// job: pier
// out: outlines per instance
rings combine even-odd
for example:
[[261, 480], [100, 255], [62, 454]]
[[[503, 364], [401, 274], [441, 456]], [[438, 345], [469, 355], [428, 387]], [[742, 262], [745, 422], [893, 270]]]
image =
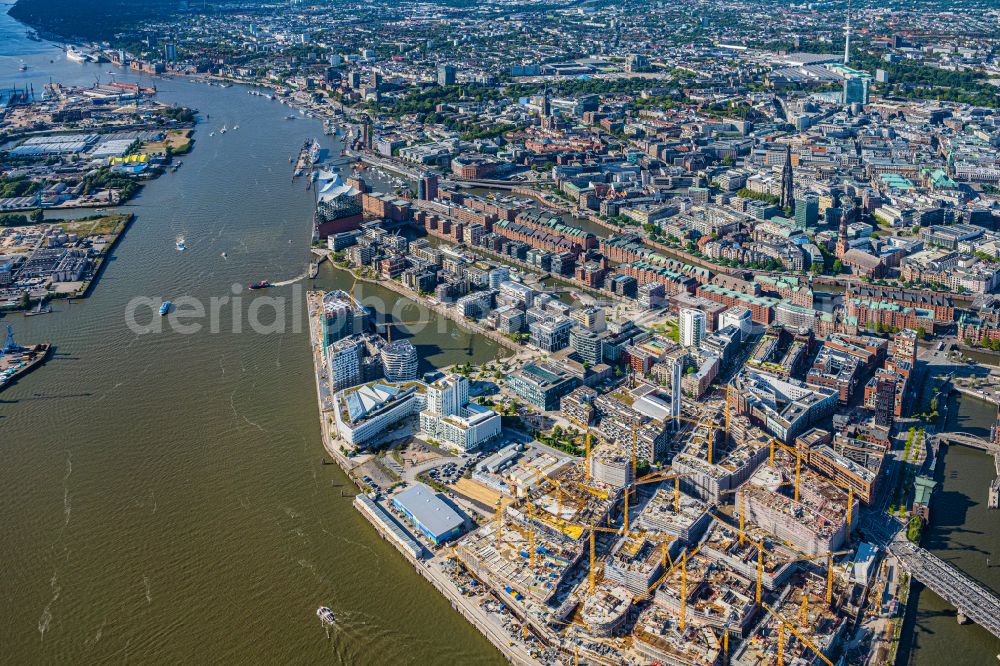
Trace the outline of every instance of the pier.
[[51, 349], [50, 344], [39, 344], [26, 347], [19, 346], [15, 341], [12, 326], [8, 325], [5, 344], [0, 349], [0, 392], [19, 378], [29, 373], [44, 363], [50, 355]]

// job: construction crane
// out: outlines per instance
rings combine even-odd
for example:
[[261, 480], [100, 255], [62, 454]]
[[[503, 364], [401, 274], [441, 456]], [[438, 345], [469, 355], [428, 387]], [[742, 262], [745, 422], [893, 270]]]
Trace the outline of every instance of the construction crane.
[[888, 560], [884, 558], [881, 563], [877, 575], [876, 585], [871, 591], [869, 598], [870, 599], [867, 614], [874, 617], [881, 613], [881, 602], [884, 591], [886, 579], [885, 572]]
[[652, 592], [683, 563], [686, 568], [686, 560], [691, 558], [700, 551], [700, 545], [689, 551], [685, 550], [681, 557], [668, 569], [650, 586], [642, 593], [634, 597], [633, 603], [637, 603], [643, 600]]
[[739, 398], [739, 389], [733, 389], [731, 382], [726, 385], [725, 414], [725, 444], [728, 448], [731, 439], [730, 426], [730, 412], [731, 394], [733, 390], [737, 390], [737, 401]]
[[588, 575], [588, 586], [589, 592], [592, 596], [595, 591], [595, 578], [596, 562], [595, 547], [596, 534], [595, 530], [596, 526], [592, 526], [589, 536], [589, 553], [590, 557]]
[[[819, 657], [819, 659], [829, 666], [834, 666], [832, 662], [807, 638], [796, 629], [791, 622], [790, 622], [766, 604], [761, 604], [764, 609], [779, 621], [781, 627], [787, 628], [790, 632]], [[779, 630], [778, 664], [783, 663], [783, 632]]]
[[787, 563], [792, 563], [805, 561], [809, 561], [825, 557], [827, 558], [827, 579], [826, 600], [827, 606], [832, 606], [833, 570], [833, 558], [837, 556], [844, 555], [852, 551], [841, 551], [833, 552], [829, 552], [806, 556], [797, 557], [787, 561]]
[[708, 515], [718, 523], [739, 535], [741, 546], [744, 540], [748, 541], [758, 549], [757, 558], [757, 570], [755, 594], [755, 600], [758, 605], [761, 605], [762, 595], [763, 563], [763, 557], [764, 547], [762, 542], [753, 539], [744, 533], [742, 529], [738, 529], [719, 517], [713, 512], [709, 510]]
[[685, 628], [686, 605], [687, 587], [687, 568], [686, 564], [688, 556], [686, 552], [682, 555], [681, 562], [681, 583], [680, 608], [679, 629], [682, 636]]
[[[534, 520], [532, 510], [533, 504], [528, 496], [527, 499], [527, 506], [529, 529], [529, 565], [532, 570], [535, 570], [535, 554], [534, 531]], [[530, 495], [530, 492], [525, 494]]]
[[739, 520], [740, 544], [743, 544], [745, 537], [744, 533], [745, 527], [745, 498], [746, 484], [737, 488], [719, 492], [719, 496], [739, 492]]
[[498, 550], [501, 546], [503, 517], [502, 500], [498, 498], [496, 505], [496, 521], [497, 543]]
[[[710, 429], [721, 430], [725, 430], [725, 427], [709, 422], [699, 420], [695, 418], [679, 415], [671, 415], [659, 420], [653, 422], [664, 426], [668, 421], [677, 420], [683, 421], [706, 427]], [[708, 437], [707, 459], [709, 464], [713, 464], [713, 448], [714, 442], [712, 437]], [[633, 428], [633, 450], [635, 447], [635, 428]], [[633, 477], [635, 474], [635, 467], [633, 467]]]
[[848, 498], [846, 516], [846, 538], [849, 544], [851, 540], [851, 533], [853, 512], [853, 508], [855, 497], [855, 490], [853, 485], [841, 483], [832, 479], [827, 478], [826, 480], [835, 486], [848, 491]]
[[777, 641], [777, 658], [776, 660], [777, 666], [784, 666], [784, 625], [779, 623]]
[[[632, 431], [632, 478], [634, 481], [637, 477], [637, 427], [633, 426]], [[627, 486], [626, 491], [626, 497], [630, 492], [634, 493], [634, 487], [630, 490]]]
[[770, 451], [770, 462], [772, 468], [774, 465], [774, 453], [776, 447], [786, 450], [795, 455], [796, 460], [795, 465], [794, 490], [794, 500], [799, 503], [799, 494], [801, 470], [801, 457], [802, 453], [800, 449], [787, 445], [773, 437], [769, 441]]
[[391, 329], [398, 326], [413, 325], [419, 325], [431, 323], [431, 320], [423, 320], [419, 321], [395, 322], [376, 323], [375, 327], [386, 327], [387, 343], [392, 343], [391, 334]]
[[[624, 535], [642, 537], [655, 541], [659, 541], [663, 543], [662, 561], [669, 559], [669, 555], [666, 551], [667, 543], [677, 539], [676, 535], [659, 532], [640, 530], [630, 532], [627, 527], [614, 528], [599, 526], [595, 524], [588, 525], [572, 523], [565, 521], [559, 521], [558, 525], [562, 527], [575, 527], [589, 531], [589, 555], [588, 588], [592, 594], [596, 586], [596, 570], [597, 566], [596, 551], [596, 536], [597, 532], [613, 534], [620, 536]], [[529, 518], [532, 530], [529, 534], [529, 541], [530, 555], [533, 560], [534, 553], [533, 528], [534, 515], [531, 510], [533, 504], [529, 501], [528, 506]]]
[[633, 486], [655, 483], [670, 480], [674, 480], [674, 513], [679, 512], [680, 494], [679, 483], [681, 478], [691, 475], [688, 473], [676, 473], [668, 474], [671, 468], [667, 468], [645, 476], [631, 484]]

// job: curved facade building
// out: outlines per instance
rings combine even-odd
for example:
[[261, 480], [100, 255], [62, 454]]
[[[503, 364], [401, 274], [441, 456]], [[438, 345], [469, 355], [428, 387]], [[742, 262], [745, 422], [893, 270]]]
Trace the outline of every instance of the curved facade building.
[[417, 378], [418, 358], [415, 347], [407, 340], [397, 340], [385, 346], [382, 351], [382, 359], [386, 380], [394, 382], [413, 380]]

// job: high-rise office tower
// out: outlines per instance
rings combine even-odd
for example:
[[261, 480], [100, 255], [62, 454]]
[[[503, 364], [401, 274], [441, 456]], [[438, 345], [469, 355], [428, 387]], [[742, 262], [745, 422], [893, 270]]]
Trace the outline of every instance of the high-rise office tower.
[[454, 65], [446, 64], [442, 64], [438, 66], [437, 75], [437, 81], [439, 85], [446, 86], [455, 85], [456, 81], [456, 69]]

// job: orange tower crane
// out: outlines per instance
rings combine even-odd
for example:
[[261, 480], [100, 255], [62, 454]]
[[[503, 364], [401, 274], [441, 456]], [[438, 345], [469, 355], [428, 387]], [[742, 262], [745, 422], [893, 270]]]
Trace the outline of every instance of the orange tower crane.
[[387, 322], [374, 324], [378, 327], [386, 327], [387, 342], [391, 343], [391, 329], [398, 326], [413, 325], [418, 325], [431, 323], [431, 320], [423, 320], [419, 321], [397, 322]]

